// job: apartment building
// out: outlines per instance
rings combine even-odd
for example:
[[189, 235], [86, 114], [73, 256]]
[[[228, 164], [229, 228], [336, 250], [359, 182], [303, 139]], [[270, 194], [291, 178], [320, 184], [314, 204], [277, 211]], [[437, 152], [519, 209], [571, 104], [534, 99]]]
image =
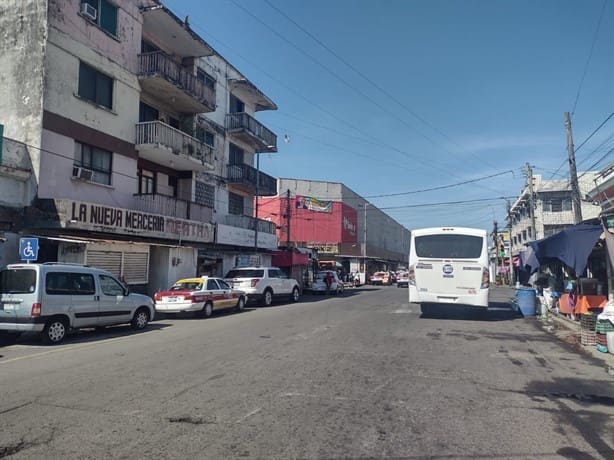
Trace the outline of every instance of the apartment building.
[[[16, 165], [28, 171], [28, 191], [22, 193], [23, 221], [11, 228], [12, 234], [40, 237], [40, 260], [85, 263], [111, 270], [136, 289], [151, 293], [182, 277], [208, 273], [222, 274], [235, 264], [236, 256], [247, 254], [265, 264], [270, 260], [264, 251], [278, 247], [273, 224], [252, 218], [254, 195], [275, 195], [277, 188], [276, 180], [257, 168], [259, 152], [277, 152], [276, 135], [255, 119], [256, 111], [277, 109], [276, 105], [241, 73], [214, 50], [189, 25], [157, 0], [8, 0], [0, 3], [0, 26], [8, 39], [0, 43], [0, 74], [5, 85], [0, 89], [0, 124], [4, 125], [4, 151], [8, 141], [21, 143], [21, 156], [13, 155]], [[19, 258], [15, 250], [3, 248], [3, 262]]]
[[[528, 242], [544, 238], [554, 234], [574, 224], [574, 215], [572, 206], [571, 187], [569, 180], [546, 180], [540, 175], [533, 175], [534, 226], [533, 224], [530, 209], [531, 198], [529, 184], [525, 187], [510, 209], [512, 254], [517, 255], [525, 246]], [[598, 173], [592, 172], [578, 172], [580, 194], [583, 198], [594, 186], [594, 181]], [[584, 220], [599, 216], [600, 208], [589, 201], [583, 199], [581, 203], [582, 215]]]
[[325, 259], [337, 261], [343, 266], [346, 273], [360, 272], [361, 282], [365, 281], [365, 273], [370, 274], [378, 270], [392, 270], [407, 265], [409, 250], [410, 232], [395, 220], [342, 183], [286, 178], [278, 178], [279, 193], [277, 197], [261, 198], [259, 205], [259, 215], [277, 225], [280, 245], [313, 249], [317, 251], [321, 260]]

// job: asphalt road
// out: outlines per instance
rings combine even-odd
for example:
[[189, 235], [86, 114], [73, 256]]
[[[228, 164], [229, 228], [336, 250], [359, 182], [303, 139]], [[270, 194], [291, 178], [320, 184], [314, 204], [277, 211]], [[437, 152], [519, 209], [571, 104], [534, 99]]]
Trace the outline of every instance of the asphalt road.
[[594, 358], [579, 352], [545, 332], [535, 318], [519, 318], [502, 303], [510, 291], [500, 290], [493, 292], [494, 311], [478, 313], [463, 309], [424, 312], [407, 302], [407, 289], [384, 287], [348, 290], [343, 297], [306, 296], [303, 302], [247, 310], [243, 313], [217, 315], [210, 319], [165, 317], [157, 321], [145, 332], [135, 333], [123, 326], [100, 332], [87, 331], [71, 337], [61, 346], [43, 347], [33, 337], [24, 337], [18, 344], [0, 347], [0, 457], [17, 459], [204, 458], [328, 459], [336, 458], [614, 458], [614, 380]]

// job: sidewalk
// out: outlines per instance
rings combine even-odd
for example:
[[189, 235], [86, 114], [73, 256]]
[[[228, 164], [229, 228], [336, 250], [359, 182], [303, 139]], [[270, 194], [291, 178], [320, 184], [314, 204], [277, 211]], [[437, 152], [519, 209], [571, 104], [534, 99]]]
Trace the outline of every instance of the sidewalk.
[[[573, 321], [561, 315], [557, 315], [552, 312], [548, 312], [546, 316], [536, 316], [535, 318], [541, 322], [542, 329], [568, 344], [581, 353], [586, 353], [595, 358], [603, 362], [606, 369], [610, 374], [614, 376], [614, 354], [610, 353], [604, 353], [597, 350], [595, 345], [581, 345], [581, 329], [579, 321]], [[495, 286], [491, 291], [491, 300], [497, 301], [501, 301], [505, 299], [510, 302], [510, 307], [514, 309], [513, 301], [515, 297], [515, 288], [507, 286]]]
[[581, 345], [581, 327], [579, 321], [574, 321], [563, 316], [558, 316], [550, 312], [545, 316], [536, 318], [542, 322], [544, 330], [554, 335], [559, 339], [572, 346], [576, 349], [589, 355], [603, 362], [606, 367], [609, 374], [614, 376], [614, 354], [610, 353], [604, 353], [597, 350], [596, 346], [592, 345]]

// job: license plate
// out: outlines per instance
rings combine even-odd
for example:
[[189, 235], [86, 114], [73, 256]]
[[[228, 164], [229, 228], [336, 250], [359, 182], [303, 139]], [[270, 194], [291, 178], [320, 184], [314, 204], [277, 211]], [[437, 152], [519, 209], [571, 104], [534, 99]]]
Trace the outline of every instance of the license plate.
[[176, 297], [167, 297], [166, 300], [168, 302], [177, 302], [178, 298]]

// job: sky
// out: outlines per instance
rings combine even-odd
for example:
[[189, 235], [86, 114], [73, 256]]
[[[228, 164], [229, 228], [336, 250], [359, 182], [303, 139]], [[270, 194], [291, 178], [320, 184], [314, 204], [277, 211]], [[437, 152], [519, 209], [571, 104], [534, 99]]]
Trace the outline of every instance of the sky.
[[[505, 227], [506, 199], [514, 200], [525, 186], [524, 166], [528, 163], [546, 179], [569, 179], [564, 112], [571, 112], [574, 144], [579, 147], [614, 110], [614, 3], [602, 0], [164, 0], [165, 5], [181, 18], [188, 16], [191, 27], [278, 105], [278, 110], [258, 112], [256, 118], [278, 135], [278, 153], [260, 155], [260, 170], [274, 177], [341, 182], [409, 229], [433, 226], [466, 226], [492, 230], [494, 220]], [[614, 159], [614, 116], [576, 151], [578, 171], [599, 170]]]

